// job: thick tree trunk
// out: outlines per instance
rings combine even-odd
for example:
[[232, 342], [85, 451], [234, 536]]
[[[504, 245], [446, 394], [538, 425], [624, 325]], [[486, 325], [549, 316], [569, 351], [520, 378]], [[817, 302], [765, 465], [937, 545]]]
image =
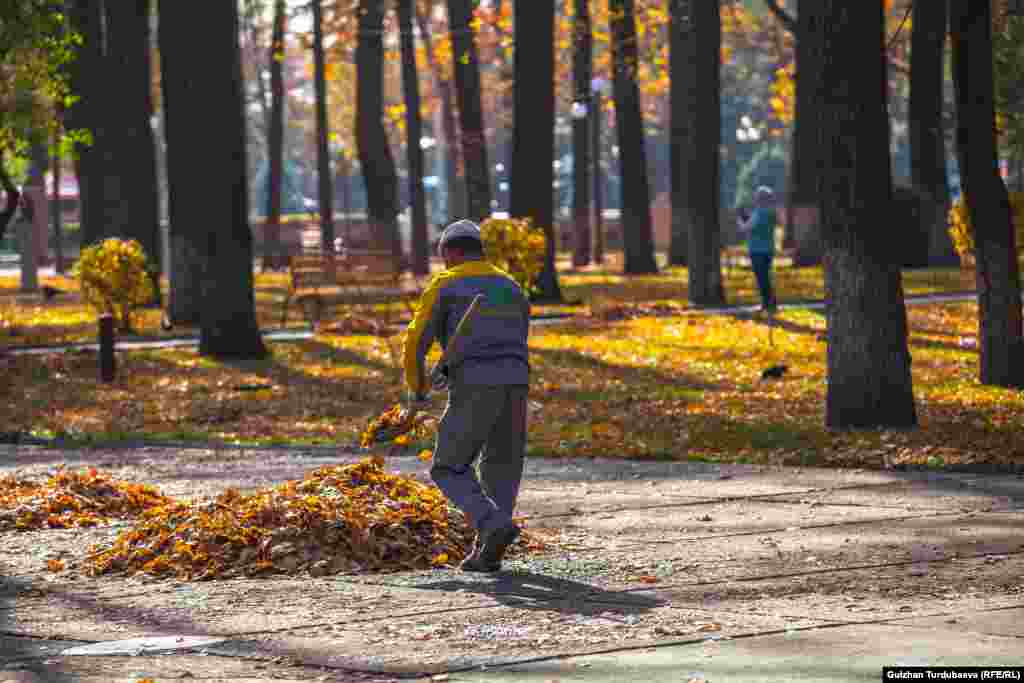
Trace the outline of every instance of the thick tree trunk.
[[454, 111], [452, 85], [445, 77], [433, 56], [433, 48], [429, 23], [423, 13], [417, 9], [416, 18], [429, 66], [434, 78], [441, 107], [441, 129], [445, 156], [446, 208], [447, 214], [445, 222], [451, 222], [466, 214], [466, 202], [464, 184], [459, 182], [459, 173], [461, 154], [458, 139], [458, 129]]
[[396, 258], [401, 258], [401, 248], [397, 224], [397, 194], [398, 182], [396, 168], [383, 123], [383, 24], [384, 6], [377, 0], [360, 0], [359, 39], [356, 51], [357, 77], [356, 137], [368, 201], [368, 218], [376, 239], [386, 244]]
[[83, 247], [99, 241], [105, 236], [105, 169], [102, 155], [107, 121], [104, 116], [105, 87], [103, 38], [104, 0], [69, 0], [69, 24], [83, 39], [69, 70], [71, 89], [78, 98], [65, 113], [65, 124], [68, 129], [88, 131], [92, 144], [79, 143], [75, 145], [76, 169], [80, 200], [80, 240]]
[[620, 224], [622, 228], [625, 251], [624, 270], [625, 274], [645, 274], [657, 272], [650, 212], [650, 195], [647, 171], [644, 128], [641, 111], [637, 69], [639, 64], [634, 5], [633, 0], [609, 0], [611, 23], [617, 134], [620, 157], [620, 176], [622, 180], [622, 208]]
[[266, 215], [263, 233], [263, 269], [277, 270], [283, 266], [283, 260], [281, 238], [281, 224], [284, 165], [284, 129], [285, 101], [283, 68], [286, 15], [286, 7], [285, 0], [275, 0], [272, 38], [269, 53], [271, 100], [270, 125], [267, 138], [268, 146], [269, 170]]
[[719, 179], [721, 128], [720, 104], [721, 20], [719, 3], [673, 0], [684, 7], [675, 7], [676, 23], [673, 28], [673, 65], [677, 70], [672, 75], [673, 116], [672, 125], [673, 169], [673, 241], [688, 240], [688, 246], [683, 256], [688, 258], [689, 300], [696, 305], [718, 305], [725, 301], [721, 272], [720, 196]]
[[331, 169], [328, 136], [326, 73], [323, 36], [322, 0], [312, 0], [314, 37], [314, 69], [317, 121], [318, 179], [318, 195], [321, 235], [321, 248], [326, 254], [334, 250], [335, 237], [333, 194], [333, 176]]
[[684, 82], [689, 67], [688, 60], [693, 57], [696, 46], [690, 0], [669, 0], [670, 16], [670, 114], [671, 136], [670, 143], [671, 211], [671, 231], [668, 261], [670, 265], [684, 266], [688, 264], [689, 232], [693, 217], [687, 213], [685, 191], [687, 146], [691, 139], [691, 113], [687, 108], [692, 104], [691, 91], [696, 94], [696, 83]]
[[[50, 212], [54, 242], [55, 268], [57, 273], [64, 274], [66, 269], [63, 240], [63, 215], [60, 191], [62, 182], [62, 159], [59, 151], [54, 151], [51, 161], [53, 184], [51, 195], [51, 208]], [[57, 150], [57, 134], [54, 134], [53, 147]], [[0, 238], [2, 238], [2, 228], [0, 228]]]
[[823, 87], [821, 38], [824, 27], [820, 25], [820, 12], [816, 11], [819, 0], [804, 0], [800, 5], [797, 18], [795, 56], [796, 71], [795, 82], [795, 102], [790, 177], [788, 221], [792, 222], [791, 231], [794, 250], [794, 266], [809, 266], [821, 263], [823, 251], [817, 182], [820, 176], [819, 143], [814, 124], [808, 124], [817, 106], [814, 95]]
[[424, 171], [424, 154], [420, 142], [422, 135], [421, 102], [416, 65], [415, 40], [413, 29], [414, 0], [398, 0], [398, 10], [402, 64], [403, 93], [406, 110], [406, 147], [409, 176], [409, 192], [411, 211], [411, 261], [413, 274], [422, 275], [430, 274], [428, 224], [425, 192], [423, 183]]
[[[477, 50], [471, 25], [472, 15], [472, 0], [447, 0], [450, 31], [452, 36], [452, 55], [461, 130], [462, 153], [465, 164], [465, 173], [468, 202], [467, 218], [480, 222], [491, 214], [491, 182], [482, 112], [480, 76]], [[539, 3], [545, 0], [532, 0]], [[540, 30], [546, 32], [543, 26]]]
[[949, 191], [946, 178], [946, 159], [942, 119], [943, 97], [944, 50], [947, 25], [947, 3], [934, 2], [915, 2], [913, 7], [909, 118], [912, 185], [921, 202], [922, 234], [928, 235], [926, 263], [933, 266], [959, 265], [959, 260], [948, 232]]
[[823, 0], [819, 3], [801, 3], [801, 15], [810, 14], [811, 22], [818, 27], [823, 51], [816, 108], [803, 110], [804, 123], [812, 125], [819, 145], [820, 173], [817, 183], [826, 251], [825, 264], [828, 327], [826, 425], [832, 428], [906, 427], [917, 425], [907, 340], [907, 321], [899, 266], [891, 256], [885, 218], [892, 198], [882, 0]]
[[[160, 0], [160, 29], [167, 128], [171, 216], [178, 251], [199, 262], [191, 274], [199, 283], [187, 293], [199, 298], [193, 304], [200, 312], [200, 354], [218, 357], [261, 357], [267, 354], [255, 316], [252, 233], [248, 221], [248, 193], [242, 80], [238, 38], [239, 30], [238, 8], [235, 3], [214, 3], [204, 9], [203, 21], [197, 23], [193, 7], [178, 0]], [[205, 46], [201, 52], [194, 49], [196, 44]], [[176, 292], [172, 290], [172, 313]]]
[[137, 240], [145, 252], [155, 291], [154, 305], [160, 305], [159, 274], [161, 270], [159, 211], [159, 192], [156, 173], [155, 141], [151, 121], [153, 114], [152, 90], [150, 0], [123, 0], [106, 4], [106, 31], [108, 47], [108, 70], [104, 77], [112, 78], [122, 86], [122, 94], [108, 110], [112, 124], [105, 133], [108, 190], [115, 186], [118, 191], [116, 197], [106, 197], [106, 234]]
[[593, 40], [589, 0], [575, 0], [574, 35], [574, 69], [575, 101], [585, 107], [585, 115], [574, 117], [573, 128], [574, 236], [573, 265], [580, 268], [591, 263], [591, 246], [592, 236], [590, 216], [591, 206], [591, 135], [590, 128], [600, 114], [595, 111], [591, 90], [593, 55]]
[[[514, 124], [512, 141], [510, 214], [514, 217], [530, 217], [534, 225], [544, 230], [547, 242], [544, 268], [538, 279], [534, 300], [556, 302], [562, 299], [555, 266], [557, 239], [554, 223], [553, 191], [554, 109], [554, 0], [530, 0], [530, 2], [517, 2], [514, 7], [516, 48], [515, 53]], [[519, 29], [528, 26], [529, 31]]]
[[998, 169], [995, 130], [994, 88], [991, 16], [991, 5], [965, 0], [951, 0], [950, 11], [954, 82], [957, 104], [957, 147], [962, 186], [974, 233], [979, 314], [980, 380], [983, 384], [1012, 387], [1024, 386], [1024, 359], [1020, 281], [1015, 231], [1007, 191]]

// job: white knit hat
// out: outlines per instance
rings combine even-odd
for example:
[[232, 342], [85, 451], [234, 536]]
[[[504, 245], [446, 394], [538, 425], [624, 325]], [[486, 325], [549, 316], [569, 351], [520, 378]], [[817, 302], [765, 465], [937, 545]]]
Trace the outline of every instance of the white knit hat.
[[481, 232], [479, 226], [471, 220], [463, 219], [452, 223], [444, 229], [440, 238], [438, 247], [439, 253], [449, 241], [459, 238], [471, 238], [482, 244]]

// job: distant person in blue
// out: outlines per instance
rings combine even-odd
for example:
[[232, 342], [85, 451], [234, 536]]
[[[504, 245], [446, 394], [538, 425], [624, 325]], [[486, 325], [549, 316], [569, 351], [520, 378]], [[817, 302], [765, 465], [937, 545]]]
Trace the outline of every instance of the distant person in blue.
[[749, 257], [755, 274], [762, 301], [762, 310], [771, 314], [775, 313], [777, 306], [772, 285], [772, 265], [775, 248], [775, 232], [777, 221], [776, 201], [774, 192], [768, 186], [762, 186], [756, 189], [754, 200], [754, 209], [746, 219], [739, 217], [738, 222], [741, 235], [747, 240]]

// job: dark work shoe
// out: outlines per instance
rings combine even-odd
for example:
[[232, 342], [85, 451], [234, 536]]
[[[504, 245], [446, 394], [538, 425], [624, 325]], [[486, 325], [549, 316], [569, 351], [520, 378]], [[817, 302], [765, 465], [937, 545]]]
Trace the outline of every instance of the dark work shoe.
[[485, 536], [477, 556], [479, 566], [488, 568], [477, 571], [495, 571], [499, 569], [507, 549], [519, 536], [521, 532], [520, 528], [513, 523], [509, 523], [508, 525], [494, 530]]

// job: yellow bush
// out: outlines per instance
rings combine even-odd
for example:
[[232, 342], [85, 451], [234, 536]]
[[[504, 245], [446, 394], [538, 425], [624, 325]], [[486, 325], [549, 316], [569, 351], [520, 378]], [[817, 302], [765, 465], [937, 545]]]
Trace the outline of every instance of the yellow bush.
[[488, 218], [481, 223], [481, 234], [486, 259], [513, 277], [526, 292], [531, 292], [535, 285], [544, 265], [546, 242], [544, 231], [533, 226], [531, 219], [506, 219]]
[[[962, 259], [969, 260], [973, 259], [975, 247], [969, 214], [965, 202], [965, 198], [962, 193], [953, 204], [949, 214], [949, 232], [955, 247]], [[1016, 242], [1018, 249], [1024, 248], [1024, 192], [1010, 192], [1009, 196], [1016, 235]]]
[[129, 330], [131, 325], [131, 309], [152, 300], [154, 293], [152, 282], [146, 269], [146, 256], [138, 241], [109, 238], [100, 243], [83, 249], [73, 270], [73, 275], [79, 281], [83, 298], [99, 313], [112, 313], [122, 330]]

